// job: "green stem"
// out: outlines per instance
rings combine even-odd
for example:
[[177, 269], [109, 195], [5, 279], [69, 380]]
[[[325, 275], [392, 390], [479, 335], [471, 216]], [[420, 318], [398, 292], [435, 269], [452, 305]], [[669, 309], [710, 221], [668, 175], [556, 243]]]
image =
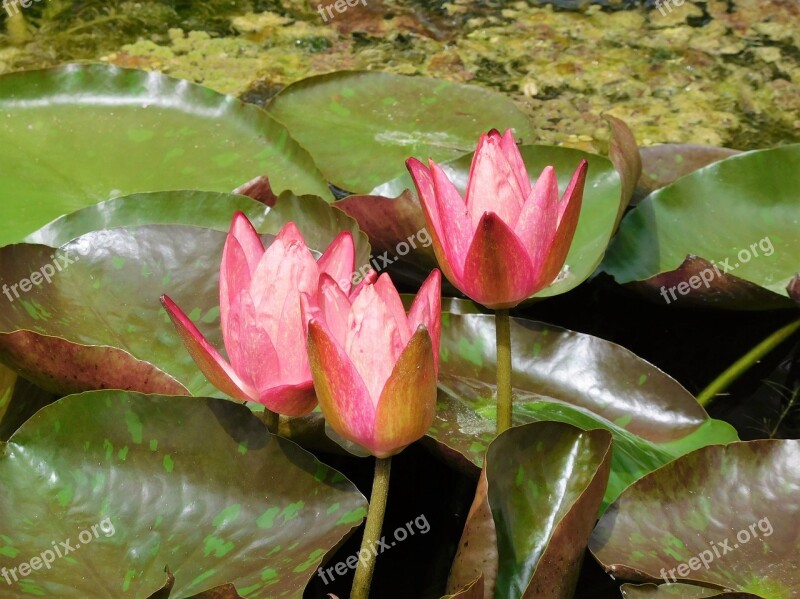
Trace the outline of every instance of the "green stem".
[[263, 420], [269, 431], [274, 434], [279, 434], [280, 415], [272, 411], [265, 407], [263, 418]]
[[754, 347], [711, 382], [698, 396], [697, 400], [701, 406], [707, 406], [716, 396], [727, 388], [753, 365], [789, 337], [800, 328], [800, 319], [779, 329]]
[[383, 459], [376, 458], [374, 478], [367, 518], [359, 556], [367, 555], [366, 559], [360, 559], [355, 573], [350, 599], [368, 599], [371, 582], [375, 566], [376, 556], [373, 550], [380, 540], [387, 500], [391, 467], [391, 457]]
[[500, 309], [495, 311], [497, 358], [497, 411], [496, 422], [498, 435], [511, 427], [512, 419], [512, 398], [511, 375], [512, 371], [509, 309]]

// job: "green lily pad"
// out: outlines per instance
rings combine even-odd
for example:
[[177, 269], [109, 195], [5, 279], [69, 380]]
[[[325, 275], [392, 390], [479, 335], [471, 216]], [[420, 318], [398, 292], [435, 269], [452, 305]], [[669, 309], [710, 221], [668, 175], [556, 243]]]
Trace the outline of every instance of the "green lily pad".
[[27, 236], [23, 241], [27, 243], [34, 243], [58, 247], [86, 233], [113, 228], [155, 224], [171, 224], [190, 225], [228, 232], [233, 214], [237, 211], [242, 211], [259, 231], [271, 210], [263, 204], [249, 197], [226, 193], [198, 191], [163, 191], [133, 194], [104, 201], [62, 216]]
[[657, 585], [651, 584], [640, 585], [626, 584], [621, 586], [622, 596], [626, 599], [669, 599], [673, 598], [684, 599], [708, 599], [713, 598], [736, 599], [757, 599], [757, 596], [747, 593], [738, 593], [721, 591], [697, 586], [678, 583]]
[[259, 108], [192, 83], [171, 78], [158, 73], [130, 70], [104, 65], [69, 65], [52, 69], [14, 73], [0, 77], [0, 159], [0, 245], [16, 242], [56, 217], [109, 198], [144, 191], [191, 189], [226, 192], [260, 175], [268, 175], [276, 194], [285, 190], [333, 199], [327, 185], [307, 152], [292, 139], [287, 130]]
[[787, 287], [797, 272], [800, 252], [800, 203], [800, 182], [793, 174], [800, 168], [800, 143], [771, 149], [742, 153], [700, 169], [651, 194], [625, 217], [601, 268], [622, 284], [640, 282], [637, 287], [658, 301], [681, 305], [697, 305], [757, 309], [789, 307]]
[[343, 71], [305, 79], [288, 86], [270, 101], [266, 111], [287, 127], [292, 134], [311, 154], [326, 178], [340, 188], [355, 193], [366, 193], [376, 186], [405, 172], [405, 160], [412, 155], [444, 161], [474, 150], [480, 134], [494, 128], [500, 129], [513, 128], [517, 137], [530, 142], [532, 133], [528, 119], [507, 96], [487, 89], [442, 80], [372, 71], [362, 72]]
[[[101, 230], [87, 233], [68, 243], [57, 252], [45, 245], [21, 244], [0, 248], [0, 277], [7, 282], [27, 280], [47, 265], [65, 265], [51, 276], [50, 284], [43, 280], [26, 290], [9, 284], [10, 307], [0, 312], [0, 359], [48, 391], [60, 394], [100, 388], [120, 388], [152, 393], [185, 394], [221, 396], [201, 374], [180, 341], [158, 299], [167, 292], [205, 332], [210, 342], [222, 349], [218, 302], [218, 267], [226, 234], [221, 231], [182, 225], [145, 225], [137, 227]], [[276, 233], [287, 220], [294, 220], [312, 248], [323, 251], [342, 229], [353, 231], [359, 260], [368, 260], [369, 247], [354, 221], [319, 198], [283, 196], [264, 218], [259, 228]], [[48, 229], [49, 239], [63, 239], [76, 231], [67, 218]], [[174, 196], [164, 193], [155, 199], [159, 203]], [[115, 219], [127, 211], [114, 211]], [[120, 199], [121, 206], [131, 200]], [[232, 196], [237, 203], [242, 197]]]
[[293, 443], [272, 435], [246, 407], [221, 399], [143, 395], [119, 391], [101, 391], [66, 397], [38, 412], [1, 447], [0, 478], [4, 491], [0, 499], [0, 565], [11, 581], [2, 594], [8, 597], [147, 597], [164, 586], [166, 567], [176, 577], [170, 598], [181, 599], [226, 584], [234, 584], [243, 598], [301, 598], [305, 587], [326, 554], [360, 523], [366, 511], [366, 500], [346, 478]]
[[456, 588], [481, 573], [486, 583], [486, 596], [502, 599], [566, 599], [574, 595], [586, 544], [594, 526], [609, 474], [611, 457], [611, 435], [603, 430], [583, 431], [570, 425], [554, 422], [542, 422], [513, 428], [500, 435], [488, 448], [485, 466], [448, 583]]
[[800, 440], [763, 440], [705, 447], [686, 455], [641, 479], [626, 490], [599, 521], [589, 548], [606, 570], [621, 578], [635, 580], [692, 583], [751, 594], [766, 599], [787, 599], [795, 596], [800, 585], [797, 557], [800, 552], [800, 537], [796, 524], [800, 506], [800, 473], [797, 467], [800, 456]]
[[[614, 440], [612, 468], [603, 506], [608, 505], [633, 481], [681, 455], [709, 443], [727, 443], [738, 439], [732, 426], [710, 418], [693, 397], [676, 381], [654, 366], [619, 345], [591, 336], [528, 320], [512, 319], [511, 326], [515, 424], [555, 420], [584, 429], [602, 428], [612, 433]], [[477, 314], [459, 315], [444, 313], [442, 320], [441, 355], [437, 414], [428, 435], [445, 447], [437, 447], [449, 457], [458, 456], [468, 464], [482, 467], [485, 451], [495, 436], [496, 354], [494, 316]]]
[[298, 196], [286, 191], [276, 198], [275, 206], [269, 207], [249, 197], [235, 194], [197, 191], [169, 191], [136, 194], [111, 199], [60, 217], [29, 235], [24, 242], [58, 247], [84, 234], [105, 229], [160, 224], [190, 225], [227, 233], [234, 213], [239, 210], [246, 215], [259, 233], [276, 235], [286, 222], [292, 221], [297, 224], [310, 247], [322, 252], [340, 231], [351, 231], [356, 247], [356, 264], [369, 262], [370, 248], [367, 236], [359, 230], [356, 222], [320, 198], [313, 196]]
[[[520, 150], [531, 180], [535, 181], [547, 165], [555, 167], [562, 195], [581, 159], [587, 159], [589, 165], [581, 212], [577, 228], [565, 265], [565, 271], [557, 281], [534, 296], [541, 298], [562, 294], [576, 287], [590, 276], [602, 260], [617, 223], [618, 216], [627, 204], [620, 175], [609, 159], [575, 149], [549, 146], [521, 146]], [[374, 189], [369, 196], [349, 197], [337, 203], [357, 220], [377, 246], [388, 251], [388, 256], [403, 267], [425, 275], [435, 263], [431, 247], [423, 247], [413, 250], [401, 258], [397, 249], [399, 243], [414, 235], [418, 237], [425, 224], [421, 208], [414, 192], [405, 191], [414, 188], [411, 176], [407, 173]], [[463, 195], [466, 189], [472, 157], [470, 154], [440, 165]]]

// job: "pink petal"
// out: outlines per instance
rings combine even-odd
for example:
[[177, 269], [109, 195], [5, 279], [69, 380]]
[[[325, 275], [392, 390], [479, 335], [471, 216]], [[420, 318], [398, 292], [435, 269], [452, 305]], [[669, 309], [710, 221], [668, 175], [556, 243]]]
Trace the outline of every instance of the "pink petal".
[[537, 278], [542, 269], [557, 229], [559, 206], [558, 181], [552, 166], [547, 166], [538, 178], [514, 228], [515, 233], [524, 245], [533, 265]]
[[201, 371], [211, 384], [224, 393], [236, 399], [255, 401], [258, 396], [256, 390], [242, 380], [228, 363], [218, 352], [203, 336], [197, 328], [179, 307], [168, 296], [162, 295], [161, 301], [173, 323], [186, 348]]
[[455, 283], [463, 278], [464, 268], [464, 262], [475, 231], [472, 221], [465, 202], [458, 191], [439, 166], [434, 161], [429, 161], [435, 190], [439, 214], [447, 216], [441, 220], [442, 237], [441, 241], [446, 260], [449, 264], [456, 281], [450, 281]]
[[321, 256], [317, 262], [320, 273], [326, 273], [339, 285], [343, 292], [349, 293], [352, 283], [352, 276], [355, 266], [355, 250], [353, 238], [351, 232], [343, 231], [338, 235]]
[[414, 158], [409, 158], [406, 162], [407, 167], [414, 181], [426, 221], [428, 231], [431, 237], [432, 245], [440, 267], [448, 279], [452, 281], [456, 279], [453, 267], [449, 263], [444, 247], [444, 238], [439, 213], [439, 207], [431, 174], [427, 167]]
[[348, 330], [345, 350], [364, 382], [373, 402], [377, 403], [384, 386], [405, 344], [402, 339], [402, 335], [386, 304], [373, 286], [365, 286], [352, 305], [348, 321]]
[[440, 340], [441, 334], [441, 273], [435, 268], [424, 282], [413, 302], [408, 314], [408, 320], [410, 329], [415, 332], [421, 325], [426, 328], [430, 336], [436, 370], [438, 374]]
[[328, 424], [341, 436], [364, 447], [371, 442], [375, 416], [375, 407], [362, 378], [344, 349], [331, 335], [326, 324], [311, 318], [308, 327], [308, 350], [314, 383], [321, 410]]
[[384, 273], [378, 279], [374, 286], [374, 289], [387, 309], [389, 317], [393, 319], [396, 326], [400, 334], [400, 340], [403, 347], [407, 344], [412, 334], [406, 315], [405, 309], [398, 293], [388, 274]]
[[258, 401], [269, 409], [280, 414], [292, 417], [304, 416], [312, 412], [318, 403], [312, 380], [300, 384], [279, 386], [266, 389], [262, 392]]
[[[482, 135], [473, 157], [466, 194], [466, 204], [475, 228], [484, 212], [495, 212], [506, 224], [513, 225], [516, 221], [531, 186], [521, 187], [517, 174], [518, 162], [510, 163], [506, 155], [506, 145], [498, 132], [494, 130], [487, 134]], [[514, 144], [514, 150], [520, 163], [519, 153]]]
[[399, 358], [390, 376], [380, 397], [375, 417], [374, 436], [371, 444], [366, 446], [375, 457], [384, 458], [396, 454], [408, 445], [423, 437], [432, 424], [435, 413], [437, 394], [437, 382], [433, 348], [429, 335], [424, 327], [420, 327], [415, 333]]
[[232, 301], [229, 322], [228, 333], [224, 338], [226, 350], [234, 369], [242, 379], [255, 388], [259, 397], [267, 389], [288, 382], [301, 382], [296, 380], [288, 381], [282, 376], [277, 352], [269, 335], [259, 323], [252, 300], [247, 290], [242, 290]]
[[519, 149], [514, 138], [512, 129], [507, 129], [504, 134], [501, 141], [501, 146], [505, 157], [514, 172], [524, 199], [529, 195], [531, 188], [530, 179]]
[[582, 204], [582, 199], [588, 167], [587, 160], [582, 160], [575, 172], [558, 207], [558, 228], [548, 249], [545, 262], [541, 270], [544, 286], [549, 285], [559, 273], [564, 264], [571, 246], [578, 223]]
[[318, 269], [317, 264], [294, 223], [287, 223], [262, 257], [251, 283], [250, 291], [255, 305], [258, 323], [267, 333], [275, 347], [281, 349], [278, 354], [281, 376], [292, 382], [299, 382], [310, 377], [305, 346], [305, 323], [302, 318], [300, 304], [300, 293], [315, 294], [318, 287]]
[[228, 335], [229, 317], [231, 302], [241, 291], [250, 289], [251, 273], [245, 252], [241, 245], [235, 236], [229, 234], [224, 245], [219, 278], [220, 323], [224, 338]]
[[467, 257], [464, 277], [465, 285], [462, 291], [471, 298], [485, 306], [493, 309], [514, 307], [533, 293], [534, 275], [531, 262], [525, 248], [511, 229], [495, 213], [486, 213], [481, 220]]
[[440, 231], [440, 216], [432, 177], [430, 172], [424, 164], [415, 158], [409, 158], [406, 162], [406, 166], [410, 173], [416, 188], [418, 197], [425, 213], [427, 222], [431, 224], [436, 231]]
[[[320, 279], [319, 293], [315, 298], [318, 309], [313, 313], [313, 317], [324, 321], [332, 335], [340, 345], [345, 346], [348, 328], [348, 321], [351, 305], [347, 297], [333, 279], [323, 274]], [[304, 294], [304, 297], [311, 297]]]
[[250, 273], [252, 274], [265, 250], [257, 232], [247, 217], [242, 212], [237, 211], [232, 220], [228, 236], [236, 239], [244, 251], [250, 269]]
[[351, 303], [361, 292], [366, 286], [370, 286], [374, 284], [378, 277], [378, 273], [374, 270], [370, 268], [370, 269], [367, 273], [350, 293], [349, 299]]

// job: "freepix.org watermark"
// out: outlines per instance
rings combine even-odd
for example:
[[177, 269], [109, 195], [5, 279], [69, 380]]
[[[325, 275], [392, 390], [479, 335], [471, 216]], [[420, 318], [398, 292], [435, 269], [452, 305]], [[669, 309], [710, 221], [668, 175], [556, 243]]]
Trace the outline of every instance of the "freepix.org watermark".
[[2, 289], [2, 293], [7, 297], [10, 302], [20, 298], [20, 292], [27, 293], [35, 286], [40, 286], [43, 282], [51, 283], [53, 277], [57, 272], [61, 272], [70, 265], [79, 260], [78, 256], [71, 258], [67, 252], [51, 255], [52, 263], [47, 263], [38, 270], [31, 272], [28, 278], [24, 278], [11, 286], [3, 282]]
[[39, 2], [42, 0], [3, 0], [2, 5], [9, 17], [11, 17], [20, 12], [19, 5], [23, 8], [29, 8], [35, 2]]
[[[372, 270], [376, 273], [380, 272], [385, 268], [397, 261], [401, 257], [406, 255], [413, 249], [418, 249], [417, 242], [422, 247], [429, 247], [432, 243], [432, 239], [427, 229], [423, 228], [411, 235], [405, 240], [398, 243], [395, 248], [395, 255], [391, 256], [388, 250], [377, 256], [370, 256], [370, 262], [361, 266], [358, 270], [354, 271], [349, 278], [343, 278], [337, 282], [340, 288], [347, 288], [348, 282], [356, 285]], [[330, 292], [326, 289], [326, 293]]]
[[388, 542], [385, 535], [370, 549], [361, 547], [358, 554], [354, 554], [330, 567], [324, 569], [320, 567], [318, 573], [324, 584], [328, 584], [335, 579], [336, 575], [343, 576], [350, 570], [354, 570], [358, 564], [360, 560], [365, 562], [372, 555], [376, 556], [396, 546], [396, 544], [419, 532], [423, 535], [430, 531], [430, 526], [425, 515], [421, 515], [406, 523], [404, 527], [398, 527], [394, 532], [394, 541]]
[[[678, 299], [675, 291], [684, 296], [694, 289], [698, 289], [704, 285], [707, 289], [716, 277], [731, 272], [743, 264], [747, 263], [752, 259], [760, 256], [769, 257], [774, 253], [774, 247], [769, 237], [764, 238], [750, 245], [750, 247], [741, 249], [737, 254], [738, 262], [730, 263], [735, 258], [728, 258], [718, 263], [712, 260], [712, 267], [703, 270], [689, 279], [671, 287], [662, 286], [659, 291], [667, 304]], [[723, 270], [719, 271], [721, 266]]]
[[704, 550], [684, 563], [680, 563], [677, 567], [669, 570], [662, 568], [659, 574], [668, 585], [677, 582], [676, 572], [682, 578], [687, 578], [692, 571], [697, 571], [703, 566], [707, 571], [716, 558], [721, 558], [759, 536], [758, 531], [762, 533], [763, 537], [770, 537], [774, 531], [769, 518], [765, 517], [752, 524], [747, 528], [740, 530], [736, 535], [736, 541], [731, 547], [731, 542], [728, 538], [719, 542], [710, 542], [711, 548]]
[[57, 559], [69, 555], [98, 538], [101, 531], [106, 538], [115, 535], [115, 528], [110, 518], [105, 518], [100, 522], [78, 533], [78, 541], [74, 543], [69, 539], [60, 542], [52, 541], [52, 547], [43, 551], [37, 556], [31, 557], [28, 561], [20, 563], [12, 568], [0, 567], [0, 575], [6, 581], [7, 585], [11, 585], [30, 575], [32, 571], [37, 571], [43, 568], [50, 570]]
[[338, 14], [341, 14], [348, 10], [349, 7], [354, 7], [360, 3], [364, 6], [368, 6], [366, 0], [337, 0], [327, 5], [319, 4], [317, 10], [324, 22], [328, 22], [328, 18], [332, 19], [336, 16], [333, 14], [334, 8]]

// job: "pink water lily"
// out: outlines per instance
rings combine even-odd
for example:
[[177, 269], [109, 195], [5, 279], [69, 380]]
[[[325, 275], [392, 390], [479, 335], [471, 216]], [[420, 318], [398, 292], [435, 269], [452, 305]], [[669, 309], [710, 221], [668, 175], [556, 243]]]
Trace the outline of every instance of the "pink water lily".
[[343, 231], [316, 262], [296, 225], [290, 221], [283, 227], [271, 245], [265, 249], [257, 233], [244, 214], [238, 213], [234, 216], [224, 247], [220, 270], [220, 316], [223, 340], [230, 362], [226, 361], [204, 337], [181, 309], [166, 295], [162, 297], [162, 302], [189, 352], [207, 379], [220, 390], [235, 398], [257, 402], [280, 414], [296, 417], [311, 412], [317, 404], [306, 348], [306, 327], [301, 312], [300, 293], [316, 293], [321, 275], [346, 286], [338, 291], [345, 296], [350, 293], [350, 276], [354, 269], [355, 250], [352, 235]]
[[440, 267], [452, 284], [475, 301], [493, 309], [511, 308], [551, 284], [562, 269], [578, 223], [587, 168], [586, 160], [580, 163], [561, 200], [554, 168], [547, 166], [532, 186], [520, 153], [510, 129], [503, 135], [495, 130], [481, 136], [471, 164], [465, 200], [441, 168], [430, 159], [428, 167], [412, 157], [406, 163], [413, 178], [433, 241], [433, 245]]
[[322, 411], [329, 425], [342, 437], [360, 446], [378, 458], [385, 458], [395, 454], [424, 435], [432, 423], [435, 410], [439, 343], [441, 331], [441, 274], [435, 269], [422, 286], [407, 315], [389, 275], [383, 274], [374, 283], [370, 280], [355, 291], [350, 299], [327, 275], [320, 276], [320, 289], [317, 295], [303, 295], [303, 307], [308, 319], [308, 350], [314, 381]]

